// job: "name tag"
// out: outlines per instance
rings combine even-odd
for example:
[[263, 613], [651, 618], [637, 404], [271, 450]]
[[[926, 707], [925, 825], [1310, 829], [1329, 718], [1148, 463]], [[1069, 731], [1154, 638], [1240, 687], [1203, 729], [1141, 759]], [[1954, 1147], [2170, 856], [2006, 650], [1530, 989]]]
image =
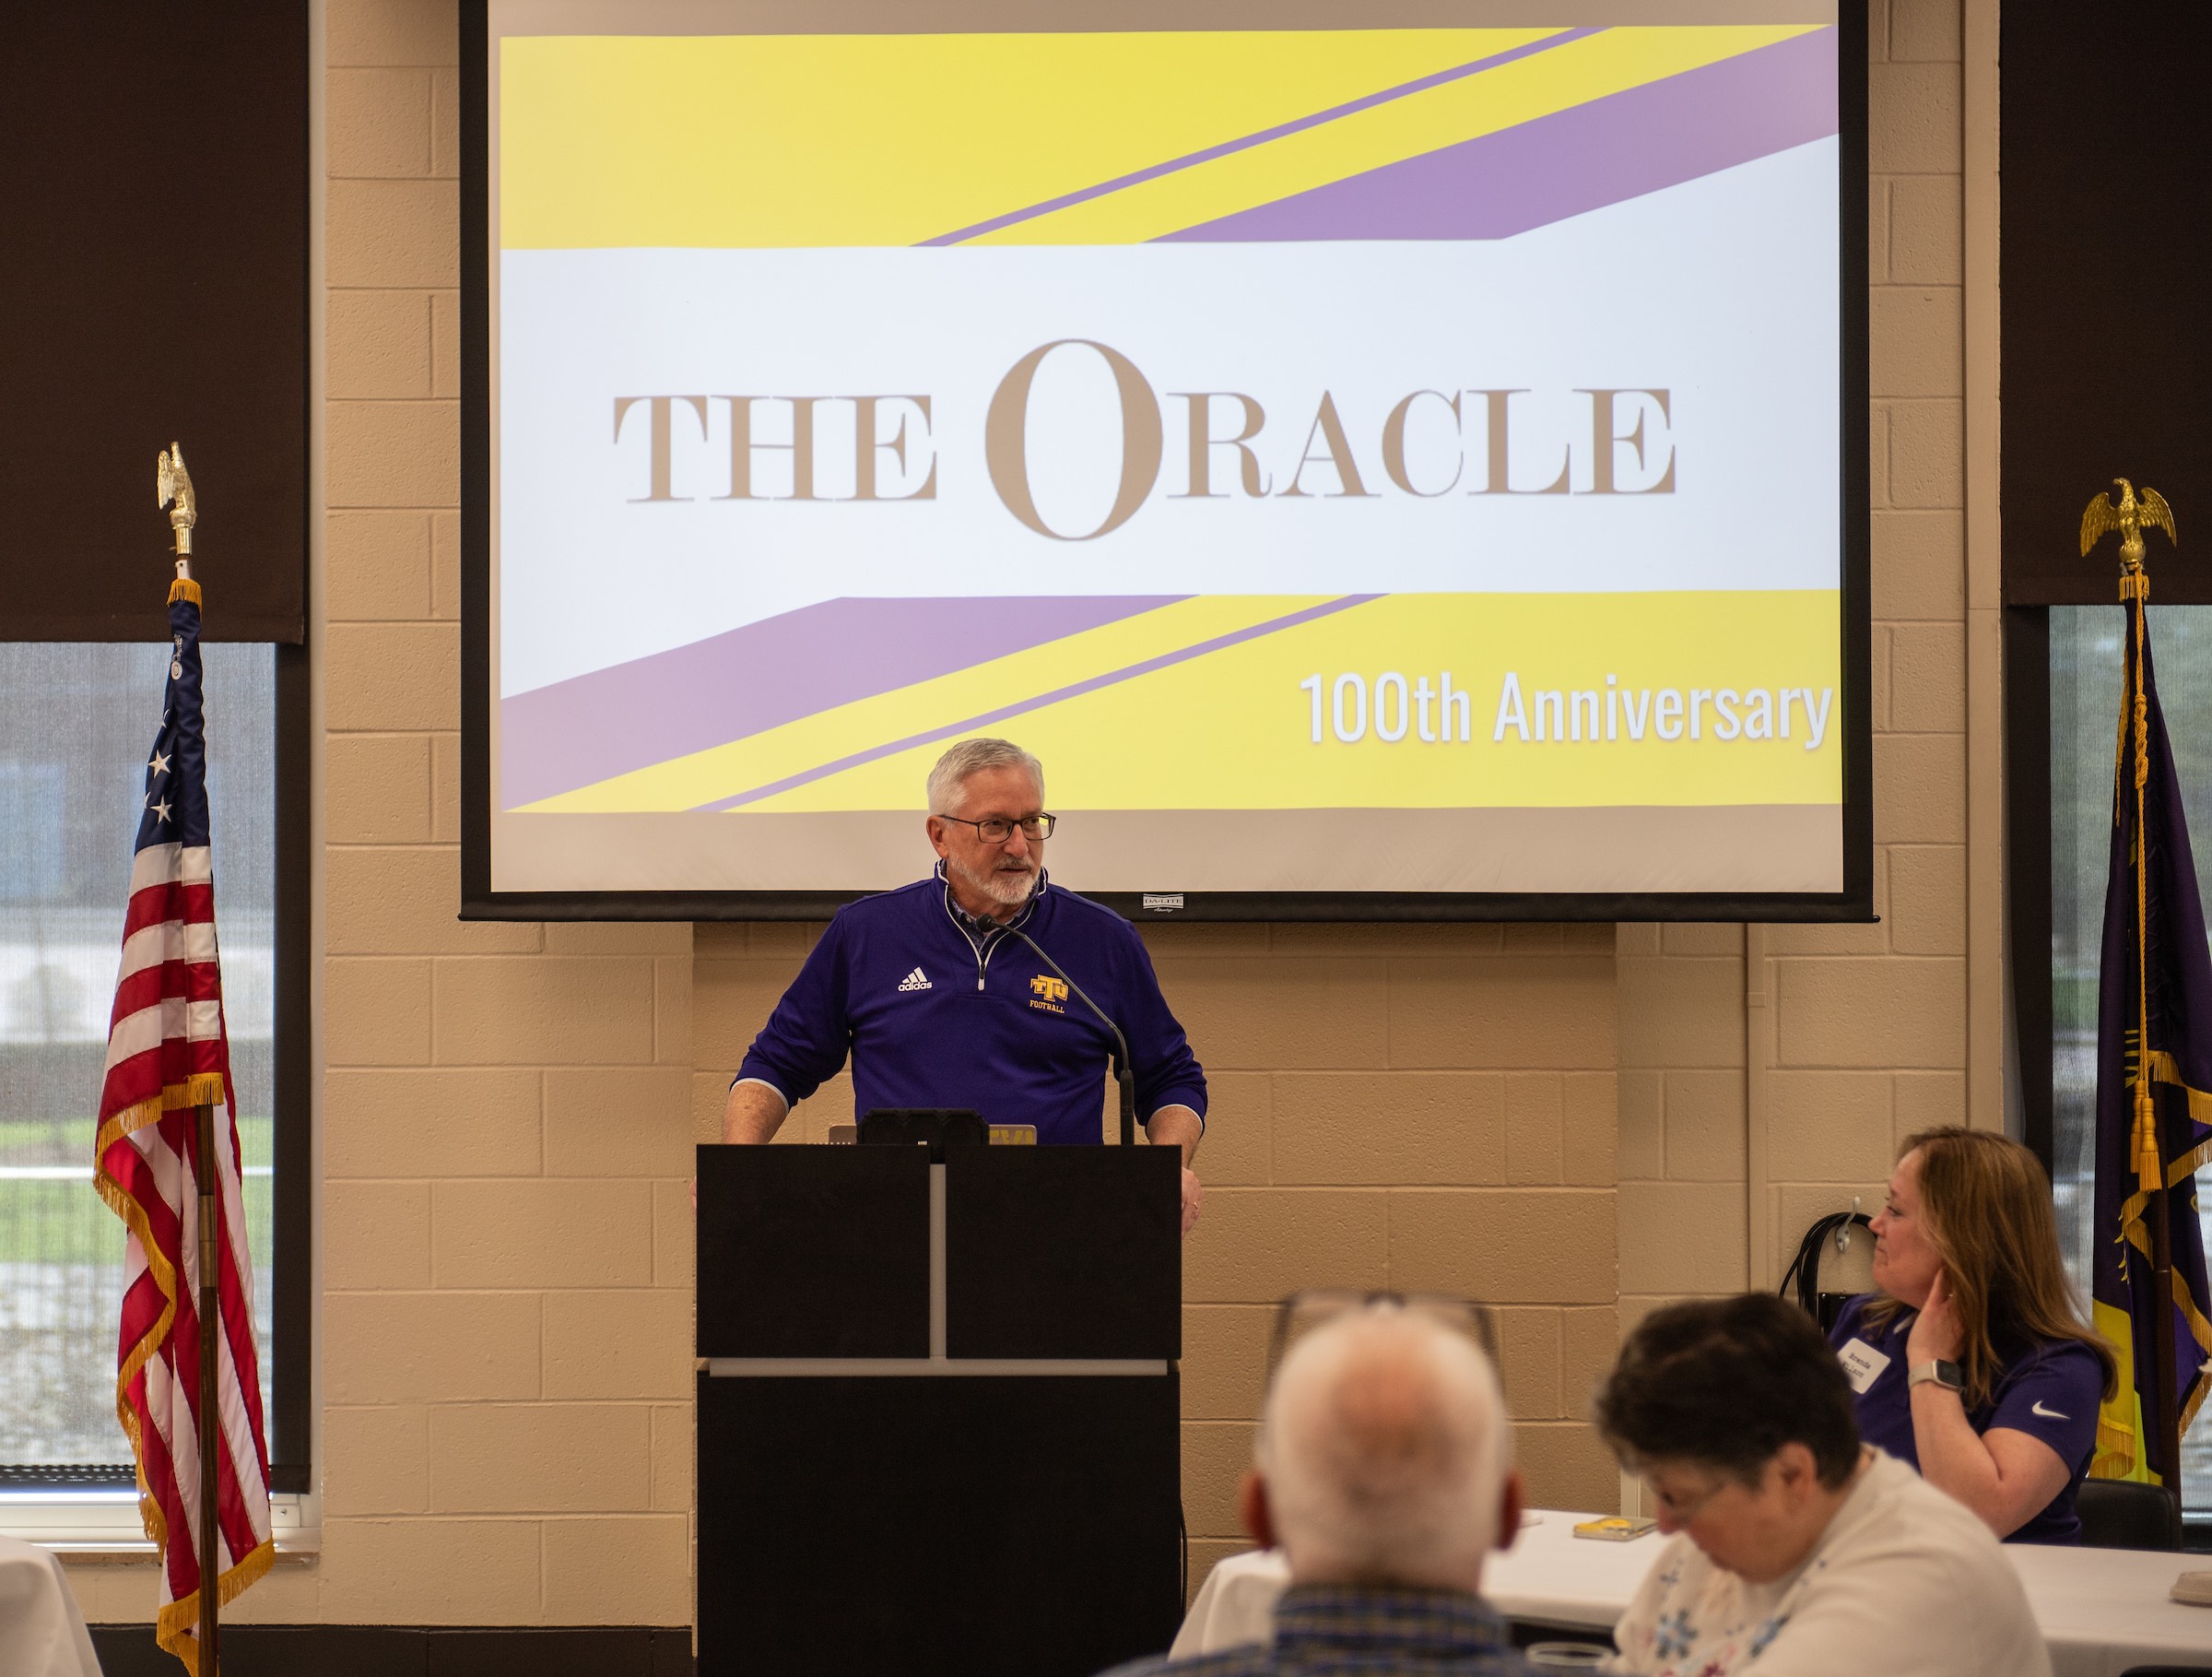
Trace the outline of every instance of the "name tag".
[[1889, 1364], [1892, 1357], [1877, 1351], [1860, 1339], [1853, 1338], [1837, 1352], [1854, 1394], [1864, 1394]]

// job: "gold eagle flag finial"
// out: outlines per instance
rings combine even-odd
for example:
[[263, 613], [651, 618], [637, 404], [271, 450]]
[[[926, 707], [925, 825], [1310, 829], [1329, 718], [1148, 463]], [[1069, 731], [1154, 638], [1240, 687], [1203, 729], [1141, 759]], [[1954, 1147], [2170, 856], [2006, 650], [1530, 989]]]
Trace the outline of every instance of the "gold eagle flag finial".
[[179, 555], [178, 571], [180, 577], [190, 577], [191, 531], [196, 521], [196, 502], [194, 488], [178, 443], [172, 442], [170, 449], [159, 455], [157, 478], [158, 507], [168, 508], [174, 537], [174, 551]]
[[2085, 510], [2080, 528], [2080, 552], [2085, 559], [2105, 533], [2117, 529], [2122, 535], [2121, 553], [2124, 595], [2128, 580], [2141, 575], [2146, 549], [2141, 531], [2147, 526], [2163, 529], [2171, 542], [2179, 543], [2171, 510], [2160, 493], [2146, 485], [2139, 499], [2129, 480], [2116, 478], [2113, 482], [2123, 492], [2115, 504], [2105, 492], [2093, 497]]

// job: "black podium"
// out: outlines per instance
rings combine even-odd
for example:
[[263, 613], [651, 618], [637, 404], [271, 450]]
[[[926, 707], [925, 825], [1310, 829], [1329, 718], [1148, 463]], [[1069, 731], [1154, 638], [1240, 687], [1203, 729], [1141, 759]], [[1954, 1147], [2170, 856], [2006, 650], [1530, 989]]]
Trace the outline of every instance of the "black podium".
[[926, 1146], [708, 1146], [699, 1149], [698, 1325], [699, 1669], [702, 1677], [952, 1673], [1077, 1677], [1168, 1647], [1181, 1617], [1179, 1152], [1171, 1148], [947, 1147], [938, 1164]]

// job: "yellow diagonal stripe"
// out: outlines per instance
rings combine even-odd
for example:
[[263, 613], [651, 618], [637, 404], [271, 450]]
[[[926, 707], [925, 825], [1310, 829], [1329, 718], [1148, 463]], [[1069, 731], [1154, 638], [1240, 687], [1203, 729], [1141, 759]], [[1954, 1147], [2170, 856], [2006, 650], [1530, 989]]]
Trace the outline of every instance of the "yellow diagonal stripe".
[[1229, 31], [934, 35], [508, 38], [500, 43], [500, 238], [503, 248], [905, 246], [1560, 31], [1553, 29], [1260, 32]]
[[[1403, 596], [1372, 600], [1075, 696], [1030, 705], [987, 726], [1037, 751], [1050, 765], [1053, 800], [1068, 809], [1477, 808], [1840, 803], [1844, 733], [1834, 590]], [[528, 806], [543, 811], [662, 811], [692, 809], [1319, 604], [1328, 596], [1200, 596]], [[1828, 692], [1825, 732], [1814, 750], [1801, 700], [1789, 736], [1723, 738], [1709, 703], [1700, 738], [1661, 736], [1655, 696], [1810, 688]], [[763, 812], [912, 809], [945, 739], [935, 738], [744, 806]], [[1532, 725], [1547, 691], [1571, 710], [1580, 691], [1604, 714], [1606, 693], [1650, 694], [1639, 739], [1622, 712], [1616, 737], [1540, 740], [1496, 737], [1504, 672], [1516, 672]], [[1370, 728], [1355, 742], [1312, 738], [1307, 677], [1321, 676], [1325, 703], [1347, 671], [1367, 683]], [[1442, 730], [1445, 681], [1466, 696], [1467, 739], [1420, 738]], [[1381, 696], [1387, 671], [1401, 679], [1394, 714]], [[1424, 710], [1414, 698], [1423, 682], [1433, 698]]]
[[982, 235], [972, 243], [1107, 244], [1144, 242], [1696, 68], [1806, 32], [1819, 26], [1615, 29], [1314, 127]]
[[[933, 679], [840, 706], [760, 733], [525, 806], [532, 812], [668, 811], [693, 809], [838, 759], [1094, 678], [1321, 603], [1330, 596], [1212, 596], [1179, 602]], [[919, 794], [911, 786], [898, 808], [911, 804]]]
[[[1841, 804], [1843, 735], [1837, 593], [1830, 590], [1586, 595], [1394, 595], [994, 723], [989, 731], [1019, 740], [1047, 764], [1050, 799], [1061, 809], [1354, 809]], [[1529, 706], [1541, 691], [1590, 691], [1602, 711], [1609, 674], [1629, 693], [1816, 687], [1832, 693], [1821, 749], [1810, 750], [1801, 708], [1789, 738], [1719, 738], [1708, 705], [1700, 738], [1662, 739], [1648, 711], [1641, 741], [1622, 724], [1615, 739], [1495, 740], [1502, 674], [1516, 671]], [[745, 807], [763, 812], [908, 809], [946, 742], [934, 740]], [[1404, 734], [1395, 743], [1378, 737], [1373, 695], [1377, 677], [1392, 670], [1439, 693], [1445, 671], [1468, 696], [1469, 739], [1421, 741], [1418, 713], [1389, 718]], [[1323, 676], [1324, 703], [1340, 673], [1358, 671], [1370, 685], [1369, 729], [1357, 743], [1312, 739], [1306, 676]]]
[[[500, 42], [499, 184], [503, 248], [908, 246], [1563, 31], [1524, 29], [893, 36], [515, 37]], [[979, 242], [1108, 243], [1143, 241], [1783, 41], [1816, 26], [1618, 27], [982, 236]]]

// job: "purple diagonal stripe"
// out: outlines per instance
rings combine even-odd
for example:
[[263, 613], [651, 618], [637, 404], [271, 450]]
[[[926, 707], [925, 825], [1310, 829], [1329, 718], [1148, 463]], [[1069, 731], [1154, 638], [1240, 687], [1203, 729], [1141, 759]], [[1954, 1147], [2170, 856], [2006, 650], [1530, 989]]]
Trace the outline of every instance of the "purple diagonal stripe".
[[964, 735], [1040, 707], [1077, 697], [1231, 646], [1298, 626], [1384, 596], [1379, 593], [1344, 596], [1218, 636], [946, 725], [845, 756], [696, 808], [695, 812], [723, 812], [907, 750]]
[[1169, 605], [1185, 596], [1047, 596], [832, 599], [630, 662], [505, 698], [500, 702], [500, 808], [512, 809], [851, 703]]
[[1578, 27], [1372, 93], [1324, 110], [1224, 142], [944, 234], [920, 242], [923, 246], [947, 246], [1278, 139], [1601, 32], [1601, 27]]
[[1837, 32], [1832, 26], [1167, 235], [1162, 242], [1500, 240], [1833, 135], [1838, 131]]

